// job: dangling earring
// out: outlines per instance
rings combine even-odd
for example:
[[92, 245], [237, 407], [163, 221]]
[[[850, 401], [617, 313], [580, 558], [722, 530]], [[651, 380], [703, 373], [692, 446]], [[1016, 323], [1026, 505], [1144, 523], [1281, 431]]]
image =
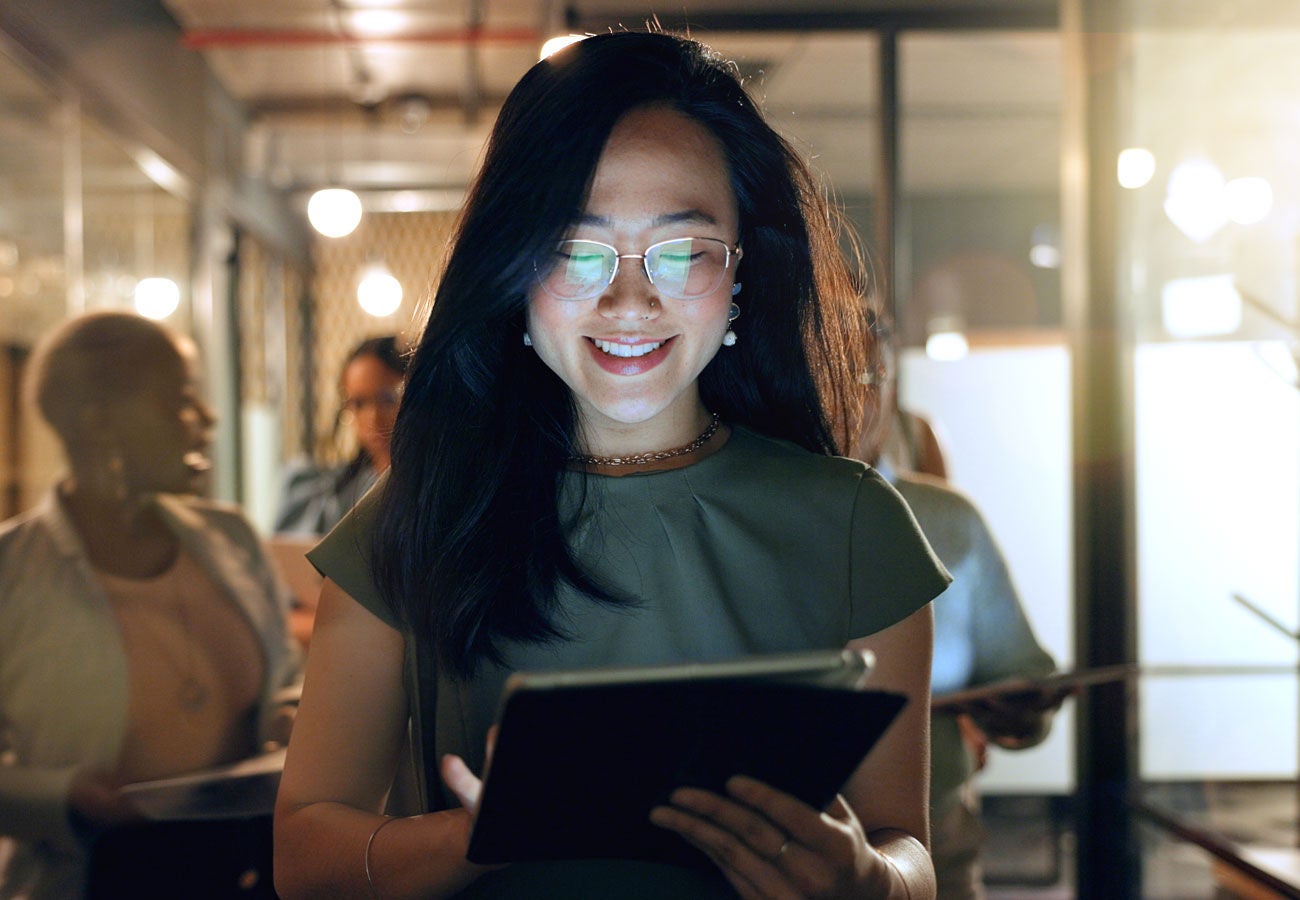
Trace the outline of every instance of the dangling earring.
[[[722, 339], [722, 344], [729, 347], [735, 345], [737, 341], [737, 336], [730, 326], [739, 317], [741, 310], [737, 303], [730, 303], [728, 318], [728, 329]], [[738, 284], [733, 287], [733, 296], [738, 290], [739, 286]]]
[[97, 489], [118, 502], [125, 502], [128, 496], [128, 491], [125, 474], [125, 463], [121, 454], [113, 449], [103, 464], [103, 468], [95, 479]]
[[740, 293], [742, 289], [742, 282], [737, 282], [733, 284], [731, 291], [731, 296], [734, 297]]
[[523, 345], [527, 347], [532, 347], [533, 345], [532, 339], [526, 330], [523, 334]]

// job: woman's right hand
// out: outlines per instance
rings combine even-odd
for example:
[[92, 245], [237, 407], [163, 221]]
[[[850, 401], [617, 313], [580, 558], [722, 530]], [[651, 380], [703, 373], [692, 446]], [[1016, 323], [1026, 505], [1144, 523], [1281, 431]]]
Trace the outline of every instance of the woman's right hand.
[[441, 760], [440, 771], [443, 781], [457, 798], [472, 820], [477, 813], [478, 803], [483, 783], [470, 769], [461, 757], [449, 754]]
[[[455, 795], [465, 810], [470, 814], [471, 820], [476, 817], [483, 783], [472, 771], [461, 757], [453, 754], [447, 754], [441, 759], [440, 772], [441, 776], [448, 789]], [[491, 761], [499, 726], [493, 725], [488, 730], [485, 749], [485, 766]]]
[[69, 787], [67, 799], [70, 815], [73, 820], [93, 830], [100, 830], [144, 820], [144, 815], [131, 801], [122, 794], [118, 781], [106, 772], [80, 772], [74, 778]]
[[[403, 634], [368, 610], [329, 579], [322, 589], [302, 693], [278, 793], [275, 820], [275, 876], [277, 893], [284, 898], [334, 898], [342, 896], [452, 897], [487, 870], [465, 859], [474, 818], [468, 807], [388, 820], [378, 816], [407, 740], [410, 708], [404, 681], [405, 649]], [[464, 771], [450, 771], [453, 789], [471, 806], [476, 802], [478, 780], [466, 767]]]

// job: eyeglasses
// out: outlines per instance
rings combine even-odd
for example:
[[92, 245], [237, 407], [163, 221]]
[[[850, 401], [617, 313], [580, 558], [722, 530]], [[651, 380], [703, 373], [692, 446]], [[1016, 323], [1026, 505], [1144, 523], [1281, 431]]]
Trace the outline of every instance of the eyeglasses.
[[382, 391], [372, 396], [347, 398], [343, 403], [340, 410], [340, 416], [342, 420], [349, 421], [359, 415], [368, 407], [373, 407], [377, 413], [391, 415], [398, 409], [404, 392], [400, 389]]
[[711, 294], [721, 285], [734, 258], [738, 261], [743, 253], [739, 246], [731, 247], [722, 240], [710, 238], [680, 238], [653, 243], [640, 254], [620, 254], [615, 247], [597, 241], [583, 240], [566, 240], [560, 242], [551, 258], [535, 265], [540, 286], [550, 296], [563, 301], [583, 301], [599, 296], [614, 282], [621, 259], [641, 259], [648, 280], [664, 296], [675, 299], [694, 300]]

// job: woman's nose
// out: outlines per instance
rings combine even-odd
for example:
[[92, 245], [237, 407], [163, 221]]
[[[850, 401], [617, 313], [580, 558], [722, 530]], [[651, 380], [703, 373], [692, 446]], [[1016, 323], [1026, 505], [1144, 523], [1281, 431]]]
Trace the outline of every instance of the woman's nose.
[[197, 405], [199, 416], [203, 428], [209, 429], [215, 426], [218, 420], [218, 416], [214, 408], [210, 406], [205, 402], [199, 402]]
[[661, 305], [657, 290], [650, 281], [643, 264], [629, 259], [623, 261], [610, 285], [600, 297], [598, 309], [604, 316], [617, 319], [644, 320], [656, 318], [661, 310]]

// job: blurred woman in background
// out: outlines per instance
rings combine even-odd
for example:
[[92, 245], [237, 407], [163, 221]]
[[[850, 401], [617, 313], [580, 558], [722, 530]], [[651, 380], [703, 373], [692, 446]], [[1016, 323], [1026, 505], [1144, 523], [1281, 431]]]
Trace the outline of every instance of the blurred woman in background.
[[328, 532], [373, 485], [378, 475], [389, 467], [391, 436], [402, 394], [407, 364], [406, 354], [395, 336], [388, 335], [367, 339], [354, 348], [345, 361], [340, 380], [340, 390], [343, 397], [338, 424], [349, 423], [357, 444], [356, 454], [344, 466], [323, 468], [307, 466], [289, 474], [274, 529], [277, 534], [321, 535]]
[[200, 396], [194, 343], [136, 315], [107, 311], [72, 320], [55, 332], [35, 354], [30, 370], [29, 391], [63, 444], [70, 472], [32, 510], [0, 525], [0, 833], [16, 840], [0, 896], [76, 898], [84, 892], [88, 845], [101, 830], [140, 817], [120, 786], [199, 770], [255, 755], [270, 736], [275, 712], [271, 696], [295, 676], [297, 657], [287, 633], [288, 596], [239, 508], [199, 499], [210, 466], [207, 451], [216, 417]]

